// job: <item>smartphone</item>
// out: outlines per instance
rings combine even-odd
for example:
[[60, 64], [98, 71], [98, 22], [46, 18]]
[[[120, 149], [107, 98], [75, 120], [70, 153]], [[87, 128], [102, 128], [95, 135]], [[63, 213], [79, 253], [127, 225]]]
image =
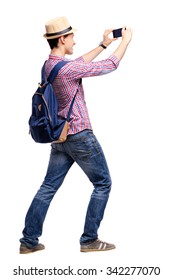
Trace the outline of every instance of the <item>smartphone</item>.
[[113, 33], [113, 37], [115, 38], [122, 37], [122, 28], [118, 28], [120, 29], [116, 29], [112, 31]]

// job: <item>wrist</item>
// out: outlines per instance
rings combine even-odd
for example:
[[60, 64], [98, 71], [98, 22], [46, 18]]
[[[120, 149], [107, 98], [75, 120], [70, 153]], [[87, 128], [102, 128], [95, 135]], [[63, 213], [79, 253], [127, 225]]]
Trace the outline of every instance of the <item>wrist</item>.
[[126, 39], [122, 39], [122, 42], [120, 42], [124, 45], [129, 46], [127, 45], [131, 42], [130, 41]]
[[103, 45], [105, 45], [107, 47], [111, 44], [111, 40], [110, 42], [108, 41], [103, 41], [105, 40], [102, 41]]
[[99, 45], [101, 47], [104, 49], [106, 49], [107, 48], [106, 43], [105, 45], [103, 41], [101, 41]]

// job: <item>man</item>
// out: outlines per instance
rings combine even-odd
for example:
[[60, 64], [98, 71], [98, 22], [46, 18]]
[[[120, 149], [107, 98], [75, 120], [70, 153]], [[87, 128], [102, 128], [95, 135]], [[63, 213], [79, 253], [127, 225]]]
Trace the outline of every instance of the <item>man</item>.
[[[28, 210], [25, 221], [25, 227], [23, 231], [23, 236], [20, 240], [20, 253], [29, 253], [45, 249], [44, 245], [39, 243], [38, 239], [41, 235], [44, 221], [48, 208], [56, 192], [62, 184], [67, 173], [75, 161], [78, 164], [88, 177], [92, 183], [94, 188], [88, 206], [83, 233], [80, 238], [80, 252], [101, 251], [114, 249], [116, 245], [98, 240], [98, 231], [108, 199], [111, 188], [111, 180], [106, 160], [101, 147], [93, 133], [85, 101], [83, 87], [80, 82], [82, 78], [107, 74], [113, 71], [117, 68], [120, 61], [125, 53], [132, 36], [132, 31], [128, 28], [123, 28], [122, 33], [122, 39], [119, 45], [113, 54], [103, 61], [92, 62], [96, 57], [116, 39], [108, 37], [112, 29], [104, 32], [102, 43], [94, 49], [76, 60], [72, 60], [61, 68], [53, 83], [54, 90], [59, 102], [59, 116], [63, 118], [67, 116], [70, 104], [78, 88], [70, 120], [70, 126], [66, 142], [62, 143], [51, 143], [51, 153], [46, 176], [40, 188], [37, 192]], [[48, 76], [54, 66], [59, 62], [63, 60], [69, 60], [64, 56], [73, 54], [74, 38], [74, 34], [75, 30], [70, 26], [66, 17], [60, 17], [49, 21], [46, 25], [46, 34], [43, 36], [48, 40], [51, 50], [49, 57], [46, 63], [46, 75]]]

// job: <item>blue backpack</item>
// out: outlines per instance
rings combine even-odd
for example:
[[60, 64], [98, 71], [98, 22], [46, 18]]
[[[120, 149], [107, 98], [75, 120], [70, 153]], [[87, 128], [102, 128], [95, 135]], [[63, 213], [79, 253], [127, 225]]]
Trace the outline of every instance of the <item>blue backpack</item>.
[[42, 68], [41, 80], [42, 79], [41, 83], [34, 94], [32, 98], [32, 111], [31, 115], [29, 119], [29, 126], [31, 135], [35, 142], [40, 143], [50, 143], [54, 141], [58, 141], [63, 129], [68, 123], [70, 119], [70, 115], [72, 111], [72, 107], [75, 99], [76, 93], [71, 103], [68, 115], [66, 119], [58, 119], [58, 101], [55, 95], [53, 90], [52, 83], [56, 76], [57, 76], [58, 72], [68, 61], [61, 61], [55, 65], [50, 74], [46, 80], [45, 69], [45, 62]]

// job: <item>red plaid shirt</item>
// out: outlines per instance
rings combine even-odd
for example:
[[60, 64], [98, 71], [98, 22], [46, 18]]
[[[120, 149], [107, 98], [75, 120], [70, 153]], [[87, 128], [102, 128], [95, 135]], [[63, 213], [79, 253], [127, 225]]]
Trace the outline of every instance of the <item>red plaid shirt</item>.
[[81, 56], [74, 60], [70, 60], [64, 57], [52, 55], [49, 55], [49, 58], [46, 63], [46, 75], [48, 76], [52, 69], [56, 64], [62, 60], [66, 60], [70, 62], [60, 69], [58, 74], [53, 83], [54, 91], [58, 99], [59, 106], [59, 110], [58, 115], [62, 118], [66, 118], [68, 114], [69, 108], [72, 100], [78, 88], [78, 90], [73, 107], [73, 109], [70, 118], [70, 128], [68, 134], [75, 134], [83, 130], [88, 129], [92, 129], [85, 100], [84, 92], [82, 84], [79, 85], [80, 78], [103, 75], [115, 70], [118, 66], [119, 62], [117, 58], [113, 55], [112, 55], [107, 59], [101, 61], [86, 63]]

